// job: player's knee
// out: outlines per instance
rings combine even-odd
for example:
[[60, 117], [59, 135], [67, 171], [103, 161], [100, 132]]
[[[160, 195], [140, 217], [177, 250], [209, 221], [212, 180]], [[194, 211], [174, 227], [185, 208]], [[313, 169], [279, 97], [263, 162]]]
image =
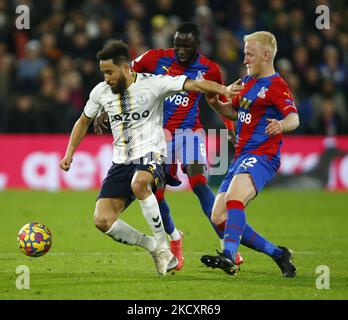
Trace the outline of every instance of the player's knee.
[[131, 186], [131, 188], [134, 194], [137, 198], [141, 198], [148, 190], [148, 181], [144, 179], [136, 179], [138, 180], [132, 181]]
[[97, 229], [104, 233], [108, 231], [111, 227], [115, 220], [110, 217], [106, 215], [101, 213], [100, 211], [96, 210], [94, 214], [94, 223]]
[[107, 222], [107, 220], [97, 215], [95, 215], [94, 218], [94, 223], [97, 229], [104, 233], [108, 230], [109, 230]]

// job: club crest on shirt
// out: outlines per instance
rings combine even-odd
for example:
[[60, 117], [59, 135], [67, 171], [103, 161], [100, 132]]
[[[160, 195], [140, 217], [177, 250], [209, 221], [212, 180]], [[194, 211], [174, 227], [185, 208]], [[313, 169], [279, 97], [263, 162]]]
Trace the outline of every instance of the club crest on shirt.
[[268, 88], [262, 87], [258, 93], [257, 92], [257, 96], [263, 99], [265, 98], [266, 94], [266, 93], [268, 90]]
[[201, 71], [198, 71], [197, 75], [195, 79], [196, 80], [203, 80], [206, 73]]
[[136, 102], [137, 104], [142, 105], [146, 104], [148, 100], [146, 96], [144, 95], [140, 95], [142, 96], [137, 96], [136, 98]]

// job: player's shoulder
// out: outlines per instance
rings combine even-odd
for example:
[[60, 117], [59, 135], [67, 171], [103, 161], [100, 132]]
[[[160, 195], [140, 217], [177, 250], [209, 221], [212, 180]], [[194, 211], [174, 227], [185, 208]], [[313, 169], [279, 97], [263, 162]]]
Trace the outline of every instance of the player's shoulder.
[[208, 67], [209, 69], [214, 70], [220, 70], [220, 67], [217, 62], [214, 61], [202, 54], [199, 54], [199, 58], [198, 59], [199, 63]]
[[278, 84], [283, 84], [287, 85], [287, 84], [284, 78], [277, 72], [271, 79], [271, 83]]
[[199, 67], [203, 72], [203, 69], [205, 74], [204, 79], [220, 82], [222, 81], [222, 72], [220, 66], [214, 61], [201, 54], [200, 55], [197, 62], [198, 62]]
[[137, 83], [140, 85], [147, 83], [151, 83], [150, 86], [159, 84], [159, 81], [163, 80], [168, 77], [170, 76], [166, 75], [149, 73], [137, 73], [137, 79], [136, 83]]
[[278, 88], [285, 89], [289, 90], [289, 87], [287, 83], [284, 78], [279, 75], [279, 73], [276, 73], [274, 77], [271, 78], [271, 83], [270, 87], [273, 89], [280, 89]]
[[103, 82], [100, 82], [96, 85], [94, 87], [91, 91], [90, 94], [90, 96], [95, 97], [95, 98], [101, 96], [101, 95], [110, 91], [110, 87], [105, 81], [101, 81]]
[[159, 58], [164, 57], [173, 57], [174, 55], [174, 49], [172, 48], [169, 48], [165, 49], [152, 49], [148, 50], [145, 54], [149, 55], [150, 56], [155, 58], [155, 57]]

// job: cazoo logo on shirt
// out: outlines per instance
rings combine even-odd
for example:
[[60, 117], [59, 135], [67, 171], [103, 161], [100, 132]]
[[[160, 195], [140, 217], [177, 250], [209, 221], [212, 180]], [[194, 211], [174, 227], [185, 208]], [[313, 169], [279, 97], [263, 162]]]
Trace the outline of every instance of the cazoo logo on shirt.
[[135, 112], [133, 113], [129, 113], [125, 112], [120, 114], [114, 115], [111, 116], [111, 120], [114, 121], [118, 122], [119, 121], [125, 122], [136, 121], [140, 119], [141, 118], [147, 118], [149, 115], [149, 111], [147, 110], [141, 113], [142, 114]]

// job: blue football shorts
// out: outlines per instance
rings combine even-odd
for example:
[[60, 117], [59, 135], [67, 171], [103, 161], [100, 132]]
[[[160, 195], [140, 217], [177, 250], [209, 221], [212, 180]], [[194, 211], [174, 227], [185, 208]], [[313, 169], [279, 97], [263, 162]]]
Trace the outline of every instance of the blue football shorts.
[[254, 186], [258, 194], [275, 176], [280, 165], [280, 162], [278, 158], [268, 159], [268, 156], [262, 156], [251, 154], [244, 154], [233, 160], [224, 179], [221, 184], [218, 193], [227, 192], [227, 191], [232, 180], [235, 175], [245, 173], [249, 173], [253, 181]]

